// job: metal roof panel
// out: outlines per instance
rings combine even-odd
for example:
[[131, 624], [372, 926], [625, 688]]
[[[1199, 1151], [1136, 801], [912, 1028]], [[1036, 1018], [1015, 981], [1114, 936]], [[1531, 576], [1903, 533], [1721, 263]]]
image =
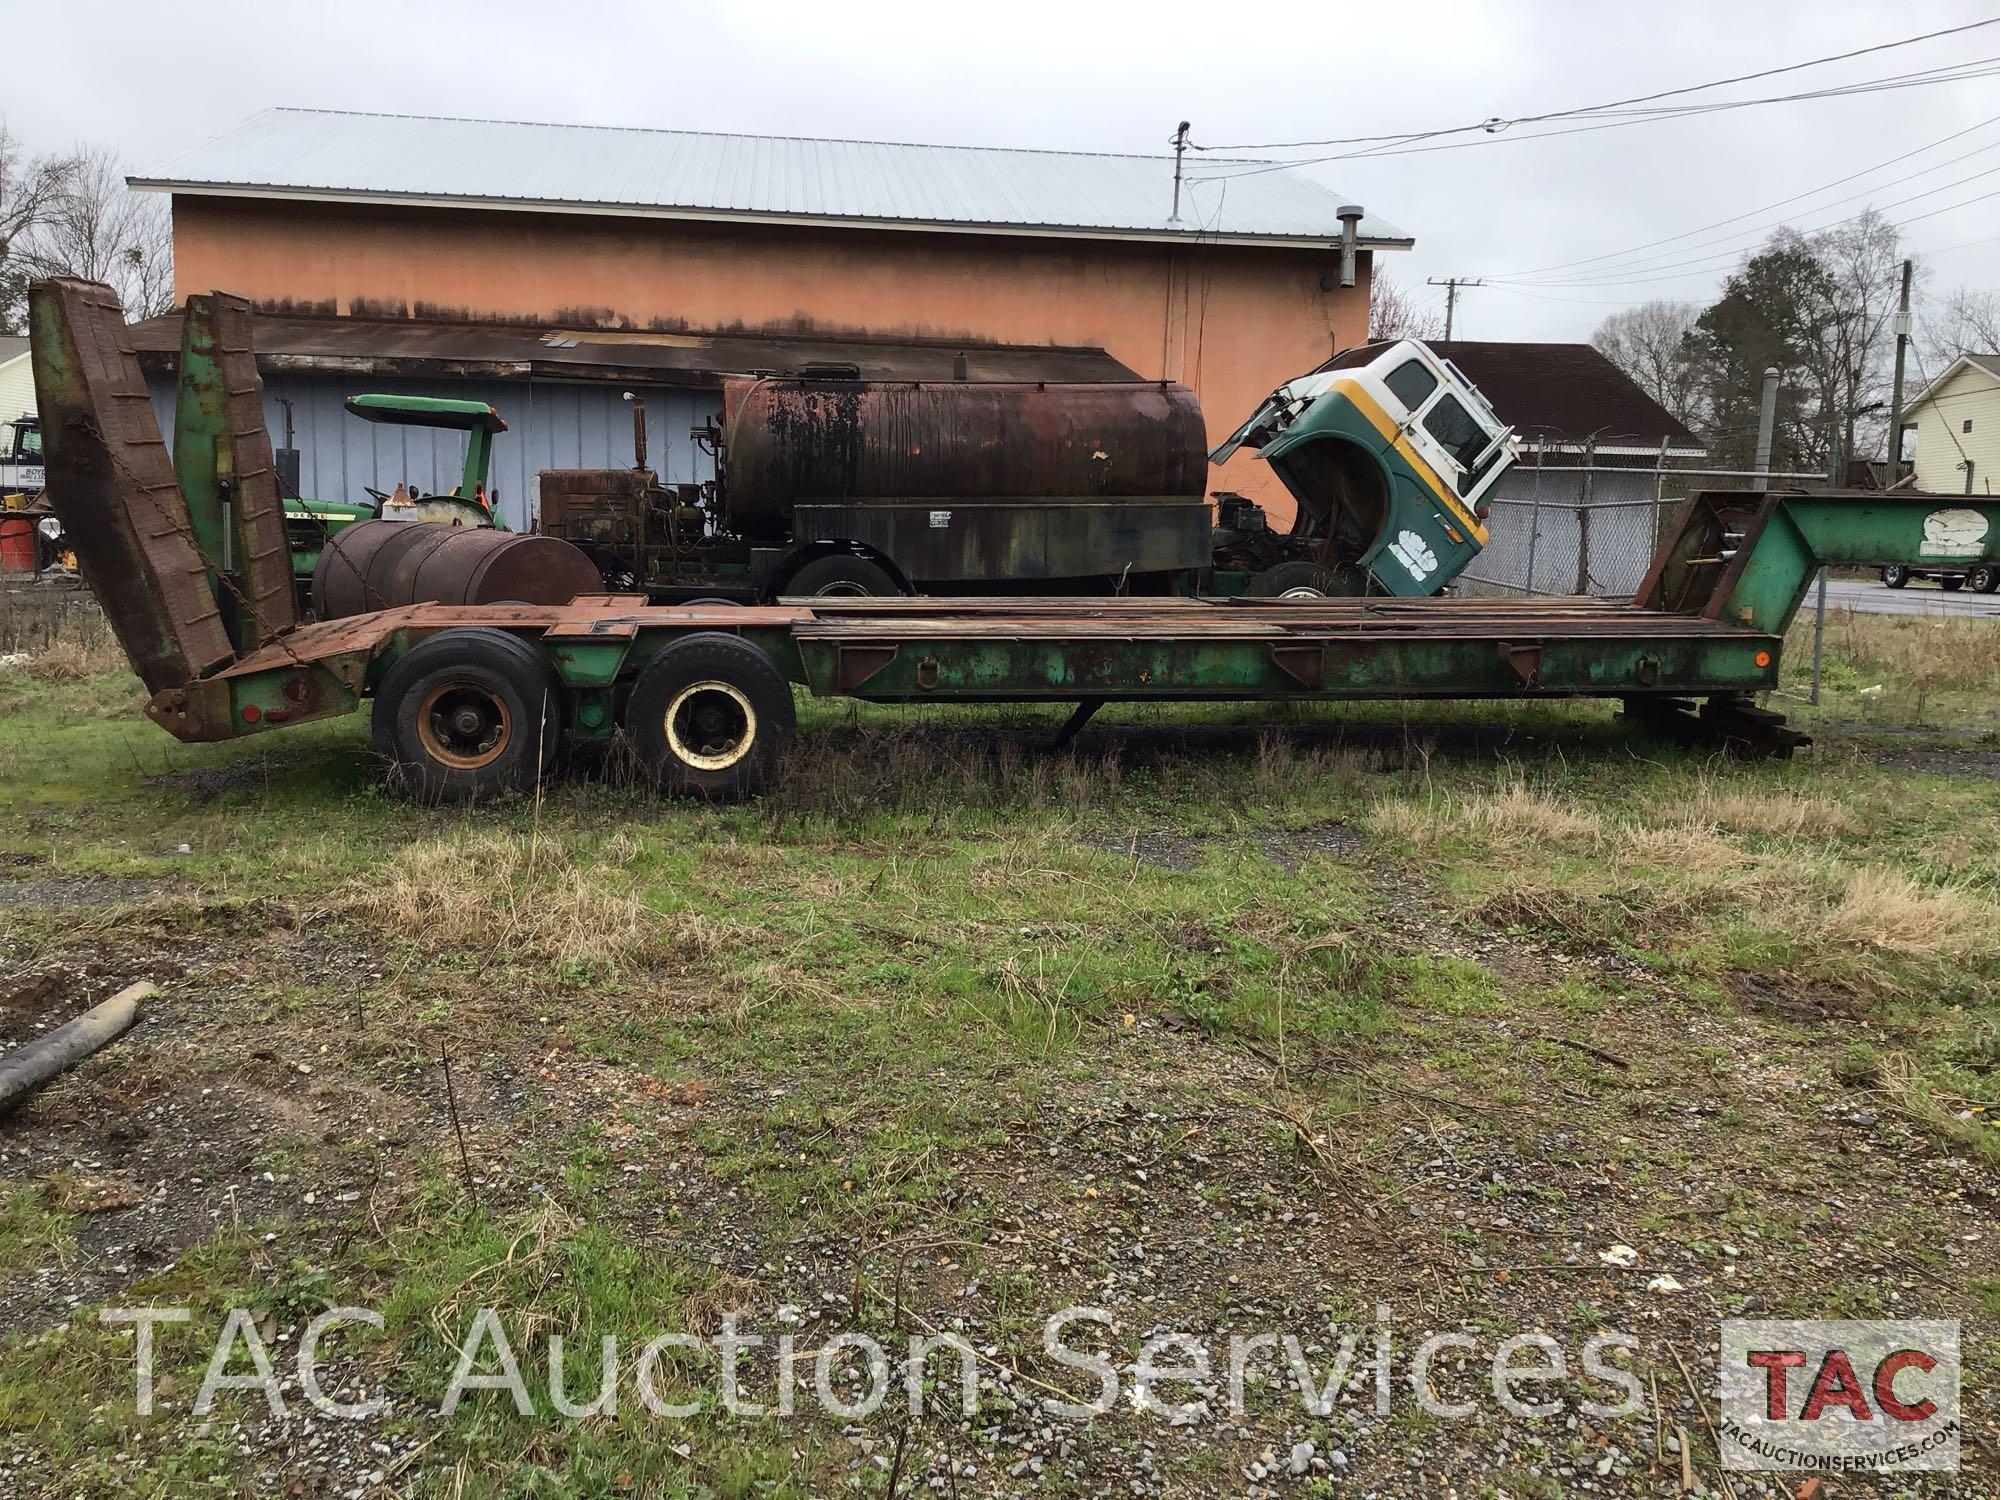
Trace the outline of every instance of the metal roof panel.
[[[1172, 221], [1173, 157], [745, 135], [273, 108], [167, 159], [132, 185], [152, 189], [595, 208], [685, 216], [760, 215], [835, 222], [1227, 240], [1338, 240], [1340, 195], [1295, 171], [1249, 171], [1257, 162], [1192, 157], [1184, 170], [1182, 219]], [[1407, 242], [1403, 231], [1371, 214], [1360, 225], [1363, 241]]]

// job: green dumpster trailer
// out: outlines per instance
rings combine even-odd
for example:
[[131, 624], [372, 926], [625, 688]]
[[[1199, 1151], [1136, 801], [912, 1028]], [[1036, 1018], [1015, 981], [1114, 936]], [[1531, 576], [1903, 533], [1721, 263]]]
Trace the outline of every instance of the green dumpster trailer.
[[35, 370], [52, 494], [88, 579], [149, 693], [148, 717], [184, 741], [220, 741], [350, 712], [372, 698], [374, 742], [422, 797], [469, 799], [532, 786], [568, 742], [604, 741], [622, 733], [664, 789], [722, 796], [751, 793], [770, 775], [794, 729], [794, 689], [877, 702], [1047, 702], [1075, 705], [1066, 735], [1105, 702], [1595, 697], [1619, 700], [1631, 716], [1665, 734], [1782, 756], [1807, 740], [1754, 698], [1777, 685], [1783, 638], [1819, 566], [1988, 564], [1997, 560], [1995, 499], [1905, 492], [1700, 492], [1681, 506], [1632, 605], [1589, 599], [814, 598], [767, 606], [651, 605], [641, 596], [587, 595], [560, 606], [423, 604], [300, 624], [249, 331], [249, 304], [220, 294], [190, 299], [183, 389], [174, 460], [167, 458], [116, 298], [97, 283], [51, 279], [30, 292]]

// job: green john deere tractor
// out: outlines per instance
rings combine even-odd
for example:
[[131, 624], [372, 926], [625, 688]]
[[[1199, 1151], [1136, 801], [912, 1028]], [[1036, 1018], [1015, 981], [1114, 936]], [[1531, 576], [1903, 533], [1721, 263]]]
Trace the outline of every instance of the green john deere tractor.
[[379, 518], [490, 527], [499, 526], [487, 485], [494, 435], [508, 428], [493, 406], [478, 401], [408, 395], [366, 394], [347, 398], [347, 412], [369, 422], [465, 431], [467, 440], [461, 483], [448, 494], [427, 493], [401, 482], [389, 493], [366, 487], [367, 502], [330, 501], [287, 498], [283, 503], [294, 578], [308, 592], [322, 548], [329, 537], [357, 521]]

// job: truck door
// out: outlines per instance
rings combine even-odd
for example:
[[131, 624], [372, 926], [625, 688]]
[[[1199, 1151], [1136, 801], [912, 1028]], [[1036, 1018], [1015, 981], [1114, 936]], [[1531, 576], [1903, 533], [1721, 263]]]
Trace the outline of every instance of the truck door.
[[1389, 593], [1412, 597], [1430, 595], [1464, 569], [1485, 543], [1485, 530], [1459, 493], [1489, 442], [1489, 434], [1425, 361], [1413, 355], [1381, 376], [1394, 403], [1384, 411], [1393, 424], [1383, 442], [1381, 458], [1391, 477], [1390, 510], [1374, 547], [1362, 561], [1380, 586]]

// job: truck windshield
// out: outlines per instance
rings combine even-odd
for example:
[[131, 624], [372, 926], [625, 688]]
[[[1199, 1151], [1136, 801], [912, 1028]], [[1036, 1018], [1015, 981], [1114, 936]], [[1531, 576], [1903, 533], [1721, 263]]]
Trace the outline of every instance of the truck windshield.
[[42, 457], [42, 436], [38, 426], [17, 430], [17, 450], [21, 460], [39, 462]]

